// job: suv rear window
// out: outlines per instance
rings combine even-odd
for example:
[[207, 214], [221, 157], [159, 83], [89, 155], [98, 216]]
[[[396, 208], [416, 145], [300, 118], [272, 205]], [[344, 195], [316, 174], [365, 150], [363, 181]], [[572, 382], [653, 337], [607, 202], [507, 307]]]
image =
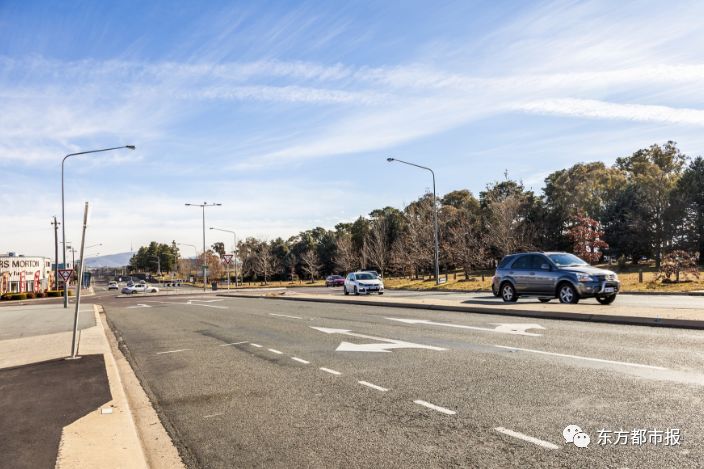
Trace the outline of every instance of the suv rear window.
[[507, 267], [508, 265], [515, 257], [514, 255], [508, 255], [510, 256], [505, 256], [500, 262], [498, 266], [499, 269], [503, 269]]

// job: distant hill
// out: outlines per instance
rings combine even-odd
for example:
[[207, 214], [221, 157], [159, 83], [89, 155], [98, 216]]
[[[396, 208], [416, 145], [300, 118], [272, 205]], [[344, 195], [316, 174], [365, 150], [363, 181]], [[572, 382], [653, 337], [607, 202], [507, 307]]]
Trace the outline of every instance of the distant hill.
[[99, 267], [118, 268], [128, 265], [133, 253], [129, 252], [120, 253], [86, 258], [86, 267], [90, 267], [95, 268]]

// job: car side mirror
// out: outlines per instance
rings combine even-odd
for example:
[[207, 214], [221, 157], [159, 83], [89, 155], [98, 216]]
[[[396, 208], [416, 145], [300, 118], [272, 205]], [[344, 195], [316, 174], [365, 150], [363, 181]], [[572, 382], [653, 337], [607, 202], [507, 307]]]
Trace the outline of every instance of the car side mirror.
[[550, 265], [546, 263], [541, 265], [541, 270], [543, 270], [550, 271], [551, 269]]

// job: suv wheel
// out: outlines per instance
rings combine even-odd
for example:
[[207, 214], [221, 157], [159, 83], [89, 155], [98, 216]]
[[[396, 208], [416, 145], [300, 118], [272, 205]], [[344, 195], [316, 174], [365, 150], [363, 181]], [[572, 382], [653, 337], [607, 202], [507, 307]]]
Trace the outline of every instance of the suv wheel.
[[575, 304], [579, 301], [579, 297], [575, 289], [571, 284], [567, 283], [563, 283], [559, 288], [558, 292], [558, 296], [560, 303], [567, 304]]
[[609, 295], [611, 296], [602, 297], [598, 297], [596, 298], [599, 303], [603, 305], [608, 305], [614, 302], [616, 298], [616, 295]]
[[349, 295], [349, 291], [348, 293], [346, 286], [343, 285], [343, 289], [344, 295]]
[[357, 287], [355, 285], [354, 290], [354, 295], [359, 295], [359, 292]]
[[517, 302], [518, 296], [514, 287], [512, 284], [507, 282], [507, 283], [503, 284], [501, 288], [501, 296], [504, 302]]

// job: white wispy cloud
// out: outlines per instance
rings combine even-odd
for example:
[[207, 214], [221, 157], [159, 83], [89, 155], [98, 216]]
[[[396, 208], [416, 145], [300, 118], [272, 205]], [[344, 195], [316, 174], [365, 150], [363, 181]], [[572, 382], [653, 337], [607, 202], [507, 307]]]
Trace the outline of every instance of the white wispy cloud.
[[610, 119], [627, 120], [643, 122], [655, 122], [704, 126], [704, 110], [653, 105], [628, 104], [614, 103], [594, 100], [565, 98], [533, 101], [515, 105], [515, 109], [532, 113], [558, 115], [599, 119]]

